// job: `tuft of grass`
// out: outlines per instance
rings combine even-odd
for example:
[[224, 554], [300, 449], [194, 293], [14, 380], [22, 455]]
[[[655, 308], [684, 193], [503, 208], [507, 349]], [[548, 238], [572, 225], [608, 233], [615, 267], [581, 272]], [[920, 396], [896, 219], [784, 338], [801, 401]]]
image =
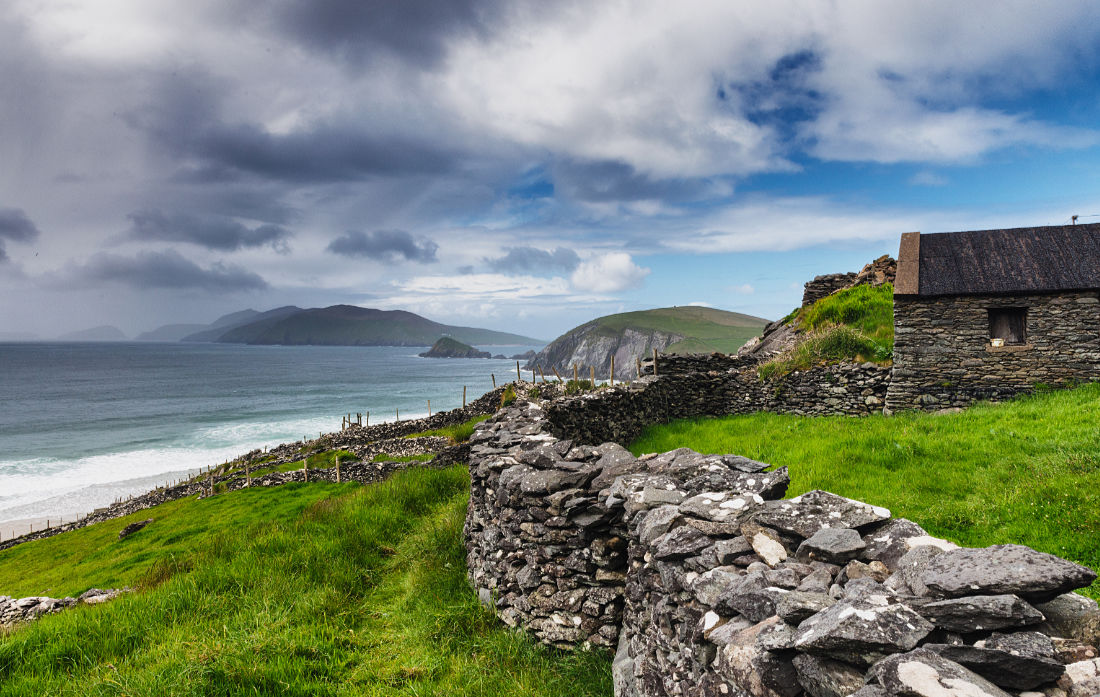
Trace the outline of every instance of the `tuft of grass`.
[[447, 437], [455, 444], [467, 441], [473, 433], [478, 424], [489, 419], [492, 415], [479, 415], [463, 423], [413, 434], [405, 437], [412, 438], [431, 436]]
[[509, 406], [515, 402], [517, 397], [516, 393], [513, 387], [510, 385], [501, 393], [501, 408]]
[[565, 383], [564, 390], [566, 395], [572, 395], [592, 391], [594, 386], [591, 380], [570, 380]]
[[[703, 453], [734, 453], [791, 469], [790, 497], [817, 488], [889, 508], [895, 516], [910, 518], [934, 534], [971, 547], [1017, 542], [1100, 570], [1100, 549], [1095, 542], [1100, 534], [1100, 425], [1094, 416], [1100, 409], [1100, 384], [1094, 383], [1071, 390], [1043, 393], [1000, 404], [980, 404], [958, 414], [903, 413], [892, 417], [804, 417], [763, 413], [714, 419], [686, 420], [649, 428], [630, 448], [637, 454], [689, 447]], [[1100, 599], [1100, 581], [1085, 592]]]
[[893, 317], [893, 284], [885, 284], [878, 287], [863, 285], [844, 290], [821, 299], [809, 306], [795, 310], [788, 318], [806, 331], [792, 349], [758, 367], [758, 375], [763, 379], [779, 377], [796, 370], [806, 370], [816, 365], [850, 360], [884, 362], [892, 358], [894, 338]]
[[392, 456], [385, 453], [379, 453], [373, 457], [371, 461], [376, 463], [381, 462], [427, 462], [433, 459], [435, 455], [431, 453], [419, 454], [404, 456]]
[[[342, 464], [359, 461], [359, 456], [352, 452], [340, 449], [327, 451], [309, 455], [304, 459], [309, 468], [319, 469], [335, 467], [335, 460], [338, 455]], [[303, 459], [281, 465], [254, 469], [250, 474], [255, 477], [274, 472], [282, 472], [295, 471], [303, 469]], [[244, 478], [244, 470], [241, 468], [234, 471], [240, 478]]]
[[537, 385], [527, 390], [526, 396], [528, 400], [536, 400], [540, 399], [541, 395], [541, 390]]
[[[250, 523], [226, 526], [194, 500], [178, 516], [210, 525], [205, 542], [181, 557], [149, 567], [145, 589], [100, 606], [83, 607], [41, 619], [0, 637], [0, 695], [166, 695], [171, 696], [253, 694], [348, 696], [481, 695], [523, 696], [602, 695], [611, 694], [610, 657], [604, 652], [579, 651], [567, 654], [540, 647], [520, 633], [506, 629], [478, 602], [466, 580], [462, 531], [468, 494], [468, 475], [462, 466], [444, 470], [408, 469], [377, 485], [328, 490], [294, 515], [266, 517], [258, 511]], [[276, 489], [231, 492], [222, 498], [242, 507], [323, 488], [319, 485], [287, 485]], [[0, 553], [0, 567], [7, 565], [9, 552]], [[56, 544], [64, 535], [42, 541]]]

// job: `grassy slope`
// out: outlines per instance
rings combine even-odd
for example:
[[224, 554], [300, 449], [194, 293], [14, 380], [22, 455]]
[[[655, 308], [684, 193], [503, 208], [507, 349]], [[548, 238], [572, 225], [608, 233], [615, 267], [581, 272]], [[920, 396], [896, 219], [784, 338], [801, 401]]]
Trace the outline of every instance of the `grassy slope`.
[[[173, 521], [176, 526], [218, 522], [219, 532], [205, 536], [191, 551], [155, 569], [159, 585], [99, 607], [81, 608], [41, 619], [0, 639], [0, 695], [217, 695], [240, 694], [321, 695], [609, 695], [610, 675], [607, 654], [586, 652], [564, 655], [536, 646], [521, 634], [504, 629], [489, 612], [479, 606], [466, 581], [462, 532], [469, 479], [463, 467], [443, 471], [415, 469], [398, 473], [384, 483], [368, 486], [293, 485], [221, 495], [210, 501], [257, 511], [251, 518], [228, 525], [200, 502], [181, 507]], [[30, 585], [53, 583], [56, 556], [47, 550], [67, 535], [24, 546], [24, 582]], [[102, 572], [73, 563], [67, 571], [73, 588], [102, 584]], [[255, 506], [261, 499], [291, 499], [303, 503], [312, 496], [313, 503], [269, 517]], [[123, 564], [154, 527], [114, 545]], [[7, 567], [10, 552], [0, 553], [0, 568]]]
[[768, 321], [747, 315], [708, 308], [691, 306], [681, 306], [609, 315], [593, 321], [601, 333], [618, 336], [625, 328], [648, 329], [683, 335], [686, 339], [670, 347], [668, 353], [703, 353], [717, 351], [731, 353], [735, 351], [749, 339], [759, 334]]
[[[763, 414], [679, 422], [650, 428], [631, 448], [636, 454], [687, 446], [703, 453], [735, 453], [791, 469], [790, 496], [818, 488], [890, 508], [895, 516], [909, 517], [932, 533], [971, 547], [1016, 542], [1100, 569], [1100, 440], [1100, 383], [1073, 390], [1042, 394], [999, 405], [978, 405], [963, 413], [937, 415], [909, 413], [892, 416], [807, 418], [787, 415]], [[1087, 592], [1100, 598], [1100, 581]]]

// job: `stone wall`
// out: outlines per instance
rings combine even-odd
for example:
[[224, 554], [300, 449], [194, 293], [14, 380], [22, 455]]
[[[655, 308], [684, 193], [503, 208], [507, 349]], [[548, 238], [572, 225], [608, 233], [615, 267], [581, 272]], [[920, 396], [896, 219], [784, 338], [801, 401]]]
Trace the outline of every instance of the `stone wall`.
[[637, 437], [647, 425], [683, 418], [743, 414], [764, 411], [805, 415], [865, 415], [882, 410], [891, 369], [871, 363], [822, 366], [762, 382], [754, 369], [663, 374], [658, 363], [658, 377], [648, 376], [632, 383], [574, 397], [555, 400], [547, 406], [547, 418], [554, 433], [583, 443], [629, 442]]
[[839, 290], [849, 287], [855, 280], [857, 274], [853, 272], [819, 275], [804, 284], [804, 293], [802, 303], [803, 308]]
[[[1100, 305], [1095, 291], [1059, 294], [1022, 296], [983, 296], [923, 298], [895, 295], [894, 309], [895, 325], [894, 367], [886, 405], [893, 410], [921, 408], [930, 410], [964, 406], [977, 399], [1002, 399], [1031, 390], [1040, 383], [1056, 386], [1100, 379]], [[994, 347], [990, 344], [989, 308], [1027, 307], [1025, 345]]]
[[[581, 643], [617, 648], [613, 669], [616, 695], [638, 697], [751, 695], [755, 697], [927, 694], [917, 682], [952, 686], [941, 694], [1000, 697], [1040, 688], [1049, 696], [1086, 697], [1100, 689], [1096, 644], [1100, 630], [1100, 611], [1095, 602], [1068, 591], [1090, 584], [1096, 575], [1084, 567], [1015, 544], [968, 550], [930, 537], [914, 522], [891, 518], [890, 511], [817, 490], [783, 501], [789, 480], [786, 470], [733, 455], [702, 455], [686, 449], [635, 458], [618, 444], [577, 445], [594, 432], [568, 433], [550, 415], [557, 405], [520, 402], [484, 423], [470, 441], [471, 494], [465, 531], [469, 577], [480, 598], [508, 625], [524, 629], [542, 642], [565, 648]], [[647, 378], [646, 389], [603, 391], [574, 407], [624, 400], [681, 378]]]

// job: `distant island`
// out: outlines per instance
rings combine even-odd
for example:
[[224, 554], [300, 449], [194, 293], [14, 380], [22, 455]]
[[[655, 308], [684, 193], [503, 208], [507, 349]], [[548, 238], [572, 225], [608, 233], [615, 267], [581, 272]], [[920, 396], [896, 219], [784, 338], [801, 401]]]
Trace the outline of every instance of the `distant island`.
[[448, 337], [465, 344], [492, 345], [542, 345], [544, 341], [515, 334], [485, 329], [441, 324], [410, 312], [399, 310], [388, 311], [347, 305], [337, 305], [329, 307], [304, 309], [292, 305], [261, 312], [250, 309], [226, 315], [207, 325], [166, 325], [140, 335], [139, 340], [227, 343], [257, 345], [420, 346], [431, 346], [439, 337]]
[[429, 351], [418, 354], [420, 357], [433, 358], [492, 358], [492, 353], [485, 351], [481, 351], [476, 348], [463, 343], [449, 337], [442, 337], [432, 345]]

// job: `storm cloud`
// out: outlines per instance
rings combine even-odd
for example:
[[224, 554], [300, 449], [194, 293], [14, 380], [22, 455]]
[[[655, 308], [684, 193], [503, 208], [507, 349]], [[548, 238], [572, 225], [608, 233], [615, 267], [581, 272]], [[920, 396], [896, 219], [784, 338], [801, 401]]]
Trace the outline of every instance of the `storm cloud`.
[[203, 216], [184, 213], [167, 213], [157, 210], [146, 210], [131, 213], [128, 217], [132, 224], [126, 235], [131, 239], [145, 241], [163, 241], [192, 243], [212, 250], [233, 251], [249, 247], [260, 247], [268, 245], [280, 251], [287, 251], [286, 242], [292, 234], [289, 230], [279, 225], [265, 224], [250, 228], [235, 220], [227, 217]]
[[505, 255], [497, 258], [486, 258], [486, 263], [496, 271], [505, 273], [512, 272], [536, 272], [543, 271], [548, 272], [559, 271], [570, 272], [576, 269], [580, 263], [580, 258], [574, 250], [563, 247], [558, 247], [552, 250], [545, 250], [534, 247], [525, 246], [504, 248]]
[[4, 245], [7, 240], [19, 242], [31, 242], [41, 234], [38, 228], [21, 209], [11, 208], [0, 208], [0, 263], [7, 262], [9, 258]]
[[330, 252], [341, 256], [374, 258], [384, 260], [395, 260], [399, 258], [421, 263], [432, 263], [437, 261], [436, 254], [439, 246], [428, 238], [415, 238], [408, 232], [401, 230], [379, 230], [374, 232], [350, 231], [332, 241], [326, 249]]
[[216, 262], [207, 268], [202, 267], [173, 250], [161, 252], [142, 252], [133, 257], [128, 257], [104, 253], [95, 254], [86, 263], [70, 268], [69, 279], [74, 285], [85, 284], [116, 283], [142, 290], [156, 289], [195, 290], [217, 293], [264, 290], [269, 284], [259, 275], [240, 266]]

